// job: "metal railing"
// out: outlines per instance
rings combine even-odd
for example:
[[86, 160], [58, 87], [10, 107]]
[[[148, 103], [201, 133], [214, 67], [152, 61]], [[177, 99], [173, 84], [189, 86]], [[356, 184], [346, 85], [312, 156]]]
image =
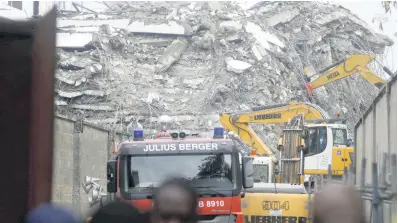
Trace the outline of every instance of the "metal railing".
[[379, 171], [379, 164], [376, 162], [372, 162], [371, 169], [371, 179], [370, 183], [367, 183], [366, 175], [367, 167], [367, 159], [363, 157], [361, 168], [359, 172], [360, 176], [359, 180], [359, 184], [355, 184], [355, 180], [357, 172], [355, 166], [351, 166], [350, 169], [344, 168], [344, 174], [340, 180], [332, 179], [332, 174], [331, 165], [329, 165], [328, 174], [326, 180], [322, 175], [312, 177], [309, 183], [314, 183], [314, 187], [308, 189], [309, 200], [308, 205], [308, 210], [310, 214], [311, 197], [315, 192], [319, 191], [328, 183], [340, 183], [354, 186], [360, 191], [365, 207], [367, 206], [370, 211], [366, 213], [365, 219], [370, 223], [387, 223], [396, 222], [397, 210], [397, 155], [395, 154], [388, 155], [388, 153], [384, 153], [381, 165], [381, 171]]

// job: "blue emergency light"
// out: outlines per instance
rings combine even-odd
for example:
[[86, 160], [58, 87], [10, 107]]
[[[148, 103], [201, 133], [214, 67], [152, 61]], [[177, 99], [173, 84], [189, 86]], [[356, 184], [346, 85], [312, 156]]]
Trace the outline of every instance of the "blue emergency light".
[[144, 131], [141, 129], [135, 129], [133, 132], [133, 141], [143, 141], [144, 139]]
[[216, 139], [220, 139], [224, 138], [224, 128], [220, 127], [216, 127], [215, 129], [214, 127], [214, 131], [213, 138]]

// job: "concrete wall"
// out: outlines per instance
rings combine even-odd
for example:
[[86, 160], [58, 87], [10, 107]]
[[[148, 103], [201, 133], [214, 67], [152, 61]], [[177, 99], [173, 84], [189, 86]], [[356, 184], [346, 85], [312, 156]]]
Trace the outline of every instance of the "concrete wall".
[[[361, 182], [362, 162], [363, 158], [366, 158], [365, 172], [365, 184], [371, 191], [373, 182], [372, 179], [373, 172], [372, 169], [372, 163], [377, 163], [377, 174], [378, 178], [377, 182], [379, 186], [392, 187], [389, 184], [383, 185], [383, 178], [390, 182], [391, 182], [391, 154], [397, 154], [397, 80], [396, 75], [387, 86], [381, 90], [379, 94], [371, 106], [361, 119], [360, 119], [355, 128], [355, 152], [356, 184], [359, 188]], [[396, 210], [396, 199], [395, 201], [395, 207], [385, 203], [384, 206], [384, 222], [391, 222], [391, 215], [392, 210]], [[367, 212], [370, 213], [371, 205], [370, 201], [366, 201]], [[387, 159], [383, 160], [384, 154], [387, 154]], [[371, 193], [367, 195], [371, 198]]]
[[85, 192], [82, 185], [84, 181], [85, 176], [95, 177], [101, 179], [100, 184], [106, 191], [106, 163], [112, 154], [114, 146], [113, 145], [114, 142], [118, 143], [121, 139], [120, 134], [102, 128], [72, 120], [67, 119], [60, 117], [56, 117], [54, 121], [54, 151], [53, 184], [53, 202], [72, 207], [76, 211], [82, 214], [86, 214], [90, 209], [88, 201], [88, 196]]

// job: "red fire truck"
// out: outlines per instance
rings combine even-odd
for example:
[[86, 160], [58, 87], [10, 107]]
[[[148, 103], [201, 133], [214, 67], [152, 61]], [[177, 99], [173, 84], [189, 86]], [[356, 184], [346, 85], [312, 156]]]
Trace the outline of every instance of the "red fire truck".
[[108, 162], [108, 182], [107, 189], [109, 193], [114, 193], [117, 198], [129, 202], [141, 210], [146, 211], [152, 208], [153, 190], [166, 178], [171, 176], [185, 178], [198, 192], [198, 211], [202, 222], [209, 221], [214, 222], [243, 223], [244, 219], [241, 210], [241, 199], [242, 189], [253, 187], [253, 171], [252, 160], [249, 156], [240, 158], [238, 149], [230, 139], [224, 139], [224, 128], [215, 128], [213, 138], [188, 138], [185, 133], [171, 133], [170, 138], [154, 139], [144, 139], [144, 130], [134, 130], [133, 139], [120, 143], [116, 158]]

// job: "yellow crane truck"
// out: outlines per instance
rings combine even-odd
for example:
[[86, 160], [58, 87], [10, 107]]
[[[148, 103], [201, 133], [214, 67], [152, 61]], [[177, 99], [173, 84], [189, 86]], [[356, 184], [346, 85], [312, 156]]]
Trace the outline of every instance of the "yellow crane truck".
[[293, 222], [304, 223], [309, 222], [311, 211], [311, 203], [312, 197], [307, 192], [304, 186], [304, 175], [305, 143], [303, 138], [305, 134], [304, 118], [303, 114], [295, 117], [286, 124], [281, 137], [278, 143], [278, 149], [279, 155], [278, 162], [278, 169], [273, 176], [275, 177], [275, 182], [258, 183], [255, 187], [245, 190], [242, 202], [242, 209], [245, 218], [245, 222], [250, 223]]
[[282, 124], [287, 123], [297, 115], [303, 115], [304, 119], [304, 136], [305, 142], [308, 147], [304, 154], [306, 158], [304, 164], [305, 182], [308, 182], [310, 175], [320, 175], [327, 176], [328, 172], [328, 165], [331, 164], [333, 176], [340, 179], [344, 172], [344, 167], [348, 168], [351, 163], [350, 154], [354, 152], [354, 148], [350, 146], [351, 142], [347, 138], [347, 128], [342, 120], [336, 119], [331, 119], [327, 113], [320, 107], [311, 103], [299, 102], [292, 102], [288, 103], [259, 107], [246, 111], [232, 114], [224, 113], [220, 114], [220, 122], [225, 129], [234, 133], [245, 143], [251, 148], [251, 155], [254, 156], [255, 186], [256, 188], [256, 182], [271, 182], [276, 160], [275, 155], [272, 151], [261, 139], [251, 127], [250, 124]]

